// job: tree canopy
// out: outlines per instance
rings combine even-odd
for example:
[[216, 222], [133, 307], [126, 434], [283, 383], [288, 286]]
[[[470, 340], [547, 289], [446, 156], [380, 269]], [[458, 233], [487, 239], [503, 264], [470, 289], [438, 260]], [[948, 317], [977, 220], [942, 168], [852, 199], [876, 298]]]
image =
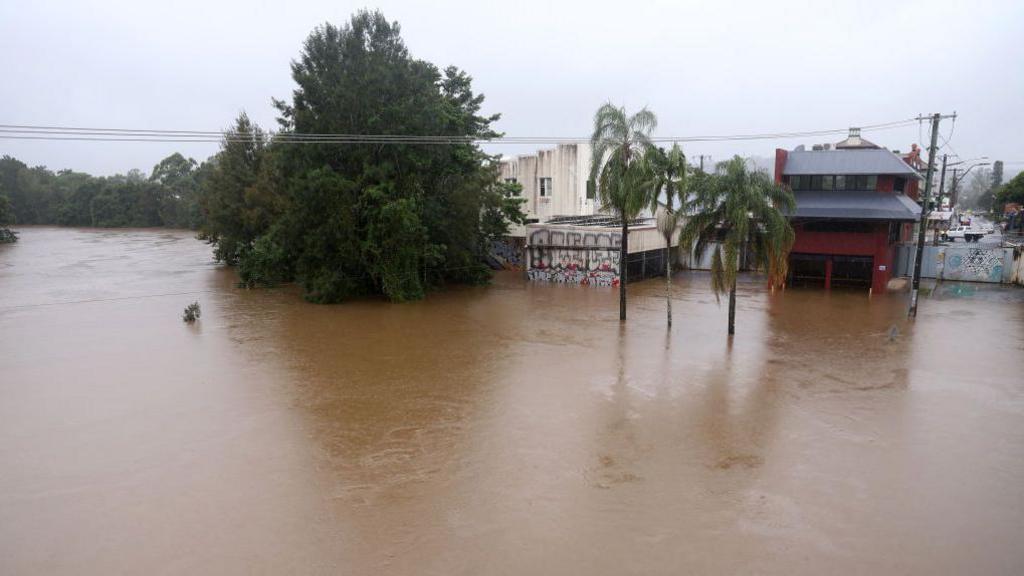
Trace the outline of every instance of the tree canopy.
[[359, 295], [381, 294], [394, 301], [421, 298], [429, 288], [445, 282], [483, 282], [490, 276], [482, 258], [491, 238], [506, 233], [508, 222], [523, 221], [519, 200], [497, 181], [496, 162], [468, 140], [495, 135], [490, 126], [497, 116], [481, 116], [482, 95], [473, 94], [470, 77], [453, 66], [441, 71], [429, 62], [413, 58], [401, 38], [399, 24], [387, 21], [379, 11], [360, 11], [341, 27], [326, 23], [312, 31], [291, 68], [296, 87], [290, 101], [276, 100], [281, 135], [304, 134], [416, 135], [469, 137], [465, 143], [441, 144], [322, 143], [295, 145], [269, 139], [243, 115], [233, 131], [246, 137], [225, 140], [201, 195], [208, 216], [202, 232], [215, 246], [215, 255], [228, 263], [238, 263], [243, 283], [255, 285], [295, 279], [303, 285], [307, 299], [318, 302], [335, 302]]

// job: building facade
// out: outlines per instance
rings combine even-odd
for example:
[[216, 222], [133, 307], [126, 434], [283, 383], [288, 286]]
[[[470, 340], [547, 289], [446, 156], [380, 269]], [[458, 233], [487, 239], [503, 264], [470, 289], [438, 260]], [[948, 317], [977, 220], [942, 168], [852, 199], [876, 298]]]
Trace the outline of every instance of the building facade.
[[[622, 264], [621, 249], [621, 223], [615, 218], [601, 213], [595, 184], [589, 180], [591, 165], [591, 146], [586, 143], [568, 143], [535, 153], [503, 159], [500, 166], [500, 178], [521, 184], [528, 224], [513, 231], [512, 243], [522, 242], [523, 259], [528, 277], [532, 280], [600, 286], [618, 286]], [[654, 219], [646, 213], [630, 224], [629, 253], [625, 260], [631, 281], [664, 274], [666, 252], [664, 237], [657, 231]], [[678, 245], [677, 236], [671, 245]]]
[[802, 146], [792, 151], [776, 149], [775, 180], [793, 190], [797, 205], [791, 220], [796, 236], [789, 263], [790, 284], [818, 284], [828, 289], [834, 286], [854, 286], [868, 288], [874, 293], [884, 292], [892, 275], [897, 243], [911, 239], [914, 223], [920, 219], [921, 208], [917, 203], [920, 174], [901, 156], [861, 138], [857, 129], [851, 129], [849, 137], [835, 146], [823, 145], [807, 150]]
[[524, 207], [530, 222], [545, 222], [557, 216], [585, 216], [597, 213], [596, 187], [588, 182], [591, 165], [591, 147], [585, 143], [558, 144], [554, 149], [541, 150], [534, 154], [523, 155], [502, 159], [500, 166], [500, 176], [503, 180], [518, 182], [522, 187], [522, 197], [526, 200]]

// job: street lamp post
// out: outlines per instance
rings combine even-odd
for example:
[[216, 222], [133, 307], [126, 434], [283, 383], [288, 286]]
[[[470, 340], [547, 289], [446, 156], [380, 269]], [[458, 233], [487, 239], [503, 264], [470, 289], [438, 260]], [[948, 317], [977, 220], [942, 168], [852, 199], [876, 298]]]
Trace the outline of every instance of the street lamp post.
[[987, 160], [987, 156], [980, 157], [967, 160], [964, 160], [948, 165], [953, 167], [953, 173], [951, 179], [950, 205], [951, 209], [958, 203], [959, 184], [973, 168], [980, 166], [987, 166], [991, 164], [990, 162], [979, 162], [971, 165], [964, 170], [962, 174], [958, 174], [962, 168], [955, 167], [969, 162], [973, 162], [977, 160]]

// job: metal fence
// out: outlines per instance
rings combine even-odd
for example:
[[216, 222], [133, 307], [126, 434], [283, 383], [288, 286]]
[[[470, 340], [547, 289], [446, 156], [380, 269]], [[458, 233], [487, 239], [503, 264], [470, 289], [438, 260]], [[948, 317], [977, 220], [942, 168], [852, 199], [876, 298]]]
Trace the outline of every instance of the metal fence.
[[[968, 246], [962, 245], [945, 245], [941, 246], [924, 246], [921, 277], [945, 280], [997, 283], [1008, 283], [1019, 281], [1021, 262], [1021, 250], [1012, 248]], [[902, 244], [897, 246], [895, 276], [912, 276], [916, 248], [914, 244]]]

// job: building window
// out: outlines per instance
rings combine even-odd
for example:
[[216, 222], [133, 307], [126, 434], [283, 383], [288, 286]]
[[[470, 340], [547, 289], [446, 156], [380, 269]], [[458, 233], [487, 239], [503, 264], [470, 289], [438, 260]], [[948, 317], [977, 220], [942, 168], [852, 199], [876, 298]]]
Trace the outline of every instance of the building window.
[[810, 189], [817, 191], [822, 189], [822, 176], [818, 175], [810, 176]]
[[866, 175], [845, 175], [845, 190], [852, 191], [860, 191], [867, 190], [868, 178]]
[[836, 175], [835, 178], [835, 182], [834, 189], [838, 191], [842, 191], [846, 190], [846, 177], [842, 175]]
[[801, 176], [795, 175], [790, 176], [790, 184], [791, 190], [797, 191], [798, 190], [802, 190], [802, 181]]
[[833, 190], [834, 184], [834, 176], [830, 175], [826, 175], [822, 177], [822, 182], [821, 189], [824, 190], [829, 191]]
[[586, 198], [589, 200], [596, 198], [596, 184], [594, 180], [587, 180], [586, 185]]
[[902, 193], [905, 191], [906, 179], [901, 177], [894, 178], [894, 191], [898, 193]]
[[539, 195], [542, 197], [547, 197], [551, 195], [552, 191], [552, 183], [550, 177], [543, 177], [539, 179]]
[[877, 175], [871, 175], [866, 177], [866, 181], [865, 190], [874, 191], [877, 189]]
[[505, 178], [504, 181], [507, 184], [513, 184], [518, 183], [517, 178], [513, 177], [509, 177], [511, 178]]

